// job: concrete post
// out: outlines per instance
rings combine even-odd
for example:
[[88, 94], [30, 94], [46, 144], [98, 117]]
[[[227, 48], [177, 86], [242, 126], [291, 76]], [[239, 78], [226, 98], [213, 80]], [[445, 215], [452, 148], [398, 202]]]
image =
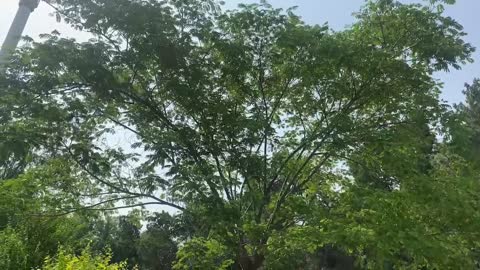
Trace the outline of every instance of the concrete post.
[[2, 46], [0, 53], [0, 65], [4, 64], [15, 50], [21, 38], [24, 29], [30, 15], [38, 6], [40, 0], [20, 0], [19, 5], [17, 12]]

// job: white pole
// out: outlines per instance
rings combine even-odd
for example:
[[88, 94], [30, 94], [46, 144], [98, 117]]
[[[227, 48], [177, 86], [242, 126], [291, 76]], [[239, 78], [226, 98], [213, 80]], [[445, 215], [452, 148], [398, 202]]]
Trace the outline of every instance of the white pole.
[[0, 53], [0, 67], [7, 62], [9, 58], [15, 50], [21, 38], [24, 29], [30, 15], [35, 9], [38, 5], [40, 0], [20, 0], [18, 9], [14, 19], [11, 25], [8, 33], [1, 48]]

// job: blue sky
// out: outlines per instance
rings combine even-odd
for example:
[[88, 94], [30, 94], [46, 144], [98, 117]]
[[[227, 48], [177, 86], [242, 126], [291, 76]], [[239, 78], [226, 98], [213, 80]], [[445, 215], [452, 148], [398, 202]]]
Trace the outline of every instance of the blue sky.
[[[354, 19], [351, 14], [359, 9], [365, 0], [270, 0], [269, 3], [276, 7], [287, 8], [293, 6], [298, 6], [297, 13], [302, 17], [304, 21], [310, 24], [321, 24], [328, 22], [331, 28], [335, 30], [340, 30], [353, 23]], [[457, 0], [456, 5], [446, 7], [446, 14], [454, 18], [463, 25], [468, 35], [465, 39], [480, 50], [480, 16], [478, 14], [480, 10], [480, 0]], [[445, 83], [442, 98], [451, 103], [456, 103], [464, 100], [461, 91], [465, 82], [471, 82], [474, 77], [480, 77], [480, 51], [474, 54], [475, 63], [465, 66], [459, 71], [454, 70], [448, 73], [439, 73], [435, 76]], [[59, 30], [62, 34], [80, 39], [85, 39], [89, 36], [73, 30], [66, 25], [57, 23], [53, 17], [49, 16], [52, 10], [46, 4], [42, 4], [32, 15], [24, 33], [33, 37], [41, 33], [48, 33], [55, 29]], [[3, 40], [8, 30], [9, 25], [13, 18], [18, 4], [18, 0], [0, 0], [0, 40]], [[227, 0], [226, 8], [230, 9], [235, 7], [239, 2], [248, 3], [259, 2], [252, 0]], [[419, 1], [405, 0], [401, 2], [417, 2]]]

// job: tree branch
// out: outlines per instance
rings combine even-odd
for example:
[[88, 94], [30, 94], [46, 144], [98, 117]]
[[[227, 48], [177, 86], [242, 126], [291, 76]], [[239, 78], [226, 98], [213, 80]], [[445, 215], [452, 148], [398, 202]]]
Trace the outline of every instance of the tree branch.
[[158, 198], [155, 196], [148, 194], [133, 192], [130, 191], [117, 186], [107, 181], [102, 179], [89, 170], [86, 166], [78, 161], [73, 153], [70, 148], [66, 144], [62, 143], [67, 150], [67, 151], [77, 165], [89, 175], [93, 178], [99, 182], [112, 189], [130, 195], [135, 195], [141, 197], [150, 198], [156, 200], [160, 204], [166, 205], [177, 209], [182, 211], [186, 209], [185, 208]]

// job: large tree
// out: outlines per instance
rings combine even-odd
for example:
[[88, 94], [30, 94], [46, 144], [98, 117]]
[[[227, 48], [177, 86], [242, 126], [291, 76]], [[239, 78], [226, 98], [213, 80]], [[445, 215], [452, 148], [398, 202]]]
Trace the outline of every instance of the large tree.
[[[94, 38], [84, 43], [60, 37], [57, 32], [45, 36], [42, 42], [29, 42], [12, 62], [2, 78], [0, 133], [21, 146], [3, 154], [15, 170], [2, 170], [3, 175], [16, 175], [26, 167], [21, 157], [28, 156], [33, 167], [54, 160], [60, 168], [68, 168], [67, 184], [56, 182], [58, 193], [56, 214], [96, 209], [103, 210], [151, 204], [174, 208], [185, 226], [185, 242], [179, 253], [174, 269], [243, 269], [303, 267], [316, 254], [329, 250], [354, 256], [363, 268], [392, 266], [447, 268], [460, 261], [472, 265], [478, 236], [470, 231], [478, 215], [464, 224], [447, 218], [434, 201], [440, 199], [445, 207], [462, 198], [460, 193], [442, 198], [441, 193], [459, 181], [456, 171], [440, 170], [433, 174], [434, 129], [444, 110], [438, 99], [441, 84], [432, 78], [432, 72], [457, 68], [470, 59], [473, 48], [462, 40], [462, 28], [454, 19], [444, 16], [439, 5], [402, 4], [388, 0], [369, 1], [357, 15], [356, 23], [343, 31], [333, 32], [325, 26], [307, 26], [290, 10], [283, 11], [266, 4], [241, 5], [237, 10], [222, 12], [214, 2], [188, 0], [150, 1], [124, 0], [64, 0], [51, 2], [63, 19], [78, 29], [90, 32]], [[473, 181], [461, 188], [478, 188]]]

